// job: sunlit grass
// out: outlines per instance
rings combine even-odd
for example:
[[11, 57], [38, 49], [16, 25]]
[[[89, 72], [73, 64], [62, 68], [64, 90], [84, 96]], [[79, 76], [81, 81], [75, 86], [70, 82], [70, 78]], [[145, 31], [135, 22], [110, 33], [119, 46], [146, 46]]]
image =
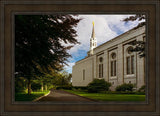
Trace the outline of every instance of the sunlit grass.
[[68, 91], [68, 92], [76, 94], [82, 96], [93, 99], [100, 101], [145, 101], [145, 95], [131, 94], [118, 94], [104, 93], [89, 93], [80, 91], [66, 90], [64, 91]]
[[46, 91], [40, 92], [42, 91], [37, 92], [33, 92], [29, 95], [26, 93], [25, 92], [21, 93], [15, 93], [15, 101], [33, 101], [35, 99], [45, 95], [49, 93], [49, 89], [48, 91]]

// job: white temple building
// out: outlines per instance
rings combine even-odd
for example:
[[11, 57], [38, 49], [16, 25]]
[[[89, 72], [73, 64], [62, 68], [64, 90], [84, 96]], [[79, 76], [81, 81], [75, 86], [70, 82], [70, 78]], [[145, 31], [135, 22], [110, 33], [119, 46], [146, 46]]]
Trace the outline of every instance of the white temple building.
[[138, 89], [142, 86], [145, 85], [145, 73], [144, 58], [140, 58], [137, 52], [130, 52], [130, 48], [135, 47], [127, 43], [129, 43], [136, 40], [145, 41], [145, 26], [137, 28], [138, 29], [132, 29], [98, 46], [97, 45], [97, 41], [95, 37], [94, 23], [93, 22], [92, 36], [91, 34], [90, 43], [90, 49], [88, 52], [88, 56], [83, 59], [75, 63], [75, 64], [72, 68], [72, 85], [75, 86], [87, 86], [92, 80], [96, 78], [100, 79], [104, 79], [112, 84], [111, 88], [110, 89], [114, 91], [115, 87], [124, 83], [130, 83], [134, 84], [136, 89]]

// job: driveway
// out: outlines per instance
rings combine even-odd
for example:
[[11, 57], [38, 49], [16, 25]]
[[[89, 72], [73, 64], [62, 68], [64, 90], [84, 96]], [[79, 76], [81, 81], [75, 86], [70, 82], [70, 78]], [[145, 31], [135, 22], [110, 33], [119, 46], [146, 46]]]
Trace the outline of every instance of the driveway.
[[58, 101], [61, 102], [59, 101], [63, 102], [67, 101], [68, 102], [92, 102], [96, 101], [85, 97], [84, 97], [70, 93], [62, 90], [51, 90], [50, 93], [51, 94], [49, 94], [46, 96], [45, 96], [38, 100], [39, 101]]

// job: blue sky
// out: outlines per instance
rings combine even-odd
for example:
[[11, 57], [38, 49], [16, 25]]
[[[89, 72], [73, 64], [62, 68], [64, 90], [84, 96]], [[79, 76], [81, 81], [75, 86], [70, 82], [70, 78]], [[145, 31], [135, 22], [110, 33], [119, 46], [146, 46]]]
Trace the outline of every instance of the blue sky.
[[95, 36], [97, 40], [97, 44], [99, 47], [99, 45], [104, 43], [125, 32], [131, 29], [136, 26], [140, 22], [136, 21], [132, 22], [127, 22], [127, 23], [122, 21], [123, 19], [132, 15], [134, 15], [135, 14], [131, 14], [129, 15], [79, 15], [78, 17], [83, 19], [78, 23], [78, 24], [76, 28], [77, 34], [78, 35], [76, 38], [81, 44], [76, 45], [68, 51], [72, 56], [72, 58], [69, 58], [68, 66], [65, 66], [65, 70], [69, 73], [72, 73], [72, 67], [75, 63], [76, 62], [86, 57], [90, 47], [89, 42], [91, 37], [92, 29], [92, 23], [94, 20], [95, 26]]

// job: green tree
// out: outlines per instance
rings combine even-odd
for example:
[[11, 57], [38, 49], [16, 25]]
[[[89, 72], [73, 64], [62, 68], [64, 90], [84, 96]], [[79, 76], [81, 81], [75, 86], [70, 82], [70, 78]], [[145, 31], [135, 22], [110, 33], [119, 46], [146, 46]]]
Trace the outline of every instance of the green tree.
[[60, 87], [67, 85], [68, 85], [68, 81], [66, 77], [67, 76], [62, 73], [59, 73], [59, 75], [58, 73], [53, 81], [53, 84], [57, 86], [62, 86]]
[[73, 46], [64, 46], [62, 43], [78, 44], [79, 42], [74, 38], [77, 36], [75, 28], [80, 20], [80, 19], [76, 18], [76, 16], [70, 15], [16, 15], [15, 18], [15, 71], [18, 75], [22, 75], [24, 77], [28, 80], [28, 94], [32, 93], [31, 92], [31, 80], [37, 76], [41, 76], [44, 72], [46, 73], [50, 73], [50, 69], [54, 69], [54, 70], [58, 71], [62, 70], [63, 65], [66, 64], [67, 58], [70, 57], [70, 54], [66, 52]]
[[[133, 46], [135, 47], [129, 51], [133, 52], [137, 52], [138, 53], [140, 58], [145, 57], [145, 42], [143, 41], [138, 41], [136, 40], [129, 43], [129, 44]], [[136, 21], [134, 20], [142, 21], [133, 29], [137, 29], [138, 28], [146, 25], [146, 20], [145, 22], [146, 16], [147, 15], [141, 14], [136, 14], [136, 15], [128, 17], [122, 20], [126, 22], [131, 21]]]
[[20, 78], [15, 78], [15, 92], [24, 92], [26, 90], [27, 86], [26, 84], [28, 84], [26, 82], [28, 81], [23, 77], [18, 77]]

